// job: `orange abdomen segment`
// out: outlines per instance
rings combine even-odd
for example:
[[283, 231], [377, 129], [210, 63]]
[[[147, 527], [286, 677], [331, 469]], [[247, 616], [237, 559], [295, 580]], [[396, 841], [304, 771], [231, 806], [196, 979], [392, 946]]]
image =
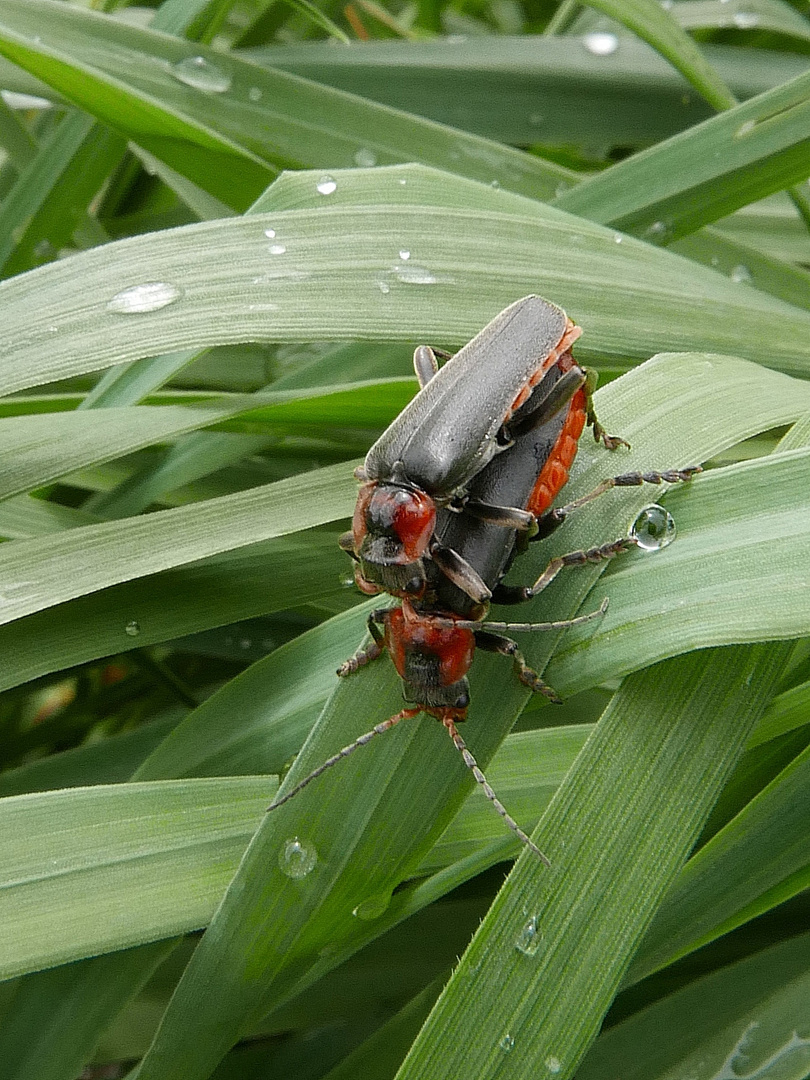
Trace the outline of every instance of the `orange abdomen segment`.
[[577, 391], [571, 400], [566, 418], [557, 440], [537, 479], [528, 503], [527, 509], [539, 517], [547, 511], [560, 491], [568, 480], [569, 471], [577, 452], [578, 442], [584, 428], [586, 417], [586, 394], [584, 388]]

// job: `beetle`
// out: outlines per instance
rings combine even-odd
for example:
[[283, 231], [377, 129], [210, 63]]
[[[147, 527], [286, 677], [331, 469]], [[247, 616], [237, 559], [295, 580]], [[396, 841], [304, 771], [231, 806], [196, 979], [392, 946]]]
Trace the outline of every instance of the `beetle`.
[[[574, 394], [582, 393], [585, 421], [593, 427], [595, 438], [613, 450], [624, 441], [608, 435], [596, 419], [591, 402], [592, 380], [585, 371], [574, 364], [547, 388], [545, 379], [582, 333], [561, 308], [533, 294], [508, 306], [440, 369], [436, 350], [419, 345], [413, 359], [421, 390], [370, 449], [356, 476], [362, 481], [350, 531], [341, 537], [340, 544], [356, 561], [355, 579], [360, 590], [370, 595], [385, 591], [396, 596], [419, 597], [427, 585], [426, 563], [431, 562], [479, 604], [489, 599], [490, 591], [482, 576], [458, 558], [457, 551], [434, 538], [438, 512], [444, 508], [465, 509], [469, 515], [480, 509], [469, 491], [471, 482], [493, 458], [509, 450], [523, 433], [546, 424]], [[506, 528], [530, 528], [531, 516], [517, 512], [501, 521]]]

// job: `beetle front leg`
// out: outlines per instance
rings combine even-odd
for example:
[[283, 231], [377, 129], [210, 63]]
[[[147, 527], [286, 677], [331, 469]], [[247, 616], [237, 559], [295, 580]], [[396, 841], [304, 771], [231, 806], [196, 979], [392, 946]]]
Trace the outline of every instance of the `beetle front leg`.
[[386, 608], [372, 611], [367, 620], [367, 628], [373, 639], [372, 643], [366, 649], [361, 648], [337, 669], [338, 676], [343, 677], [353, 673], [379, 657], [385, 649], [385, 641], [383, 632], [378, 627], [377, 623], [384, 623], [387, 612], [392, 609]]
[[491, 591], [478, 573], [471, 564], [451, 548], [435, 542], [430, 546], [430, 554], [432, 559], [447, 578], [474, 601], [478, 604], [485, 604], [491, 597]]
[[553, 689], [546, 684], [537, 673], [526, 662], [516, 642], [512, 639], [485, 631], [476, 631], [475, 636], [476, 646], [487, 651], [511, 657], [516, 674], [521, 682], [534, 692], [539, 693], [548, 698], [553, 704], [562, 704], [562, 700]]
[[603, 481], [589, 493], [559, 508], [552, 510], [540, 519], [537, 532], [529, 538], [532, 540], [542, 539], [553, 533], [573, 511], [596, 499], [609, 490], [616, 487], [640, 486], [646, 483], [655, 484], [683, 482], [690, 480], [694, 475], [702, 471], [702, 466], [693, 466], [680, 470], [652, 471], [643, 473], [639, 472], [632, 472], [609, 478]]
[[474, 518], [487, 524], [513, 529], [521, 533], [525, 533], [531, 536], [536, 532], [538, 523], [537, 518], [533, 513], [521, 509], [485, 503], [476, 499], [470, 498], [463, 503], [462, 508], [465, 513]]
[[528, 601], [545, 589], [563, 568], [569, 566], [579, 566], [609, 559], [635, 546], [635, 541], [627, 536], [610, 543], [585, 550], [580, 550], [553, 558], [533, 585], [529, 587], [500, 585], [494, 590], [492, 599], [495, 604], [514, 604]]

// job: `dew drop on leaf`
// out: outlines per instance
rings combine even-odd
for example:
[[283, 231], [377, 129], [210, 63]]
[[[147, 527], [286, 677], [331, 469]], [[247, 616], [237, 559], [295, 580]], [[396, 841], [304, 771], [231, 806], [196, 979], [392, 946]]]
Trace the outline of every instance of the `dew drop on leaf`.
[[111, 298], [106, 305], [107, 310], [120, 314], [136, 314], [156, 311], [168, 306], [173, 303], [182, 296], [182, 290], [176, 286], [163, 282], [147, 282], [124, 289]]

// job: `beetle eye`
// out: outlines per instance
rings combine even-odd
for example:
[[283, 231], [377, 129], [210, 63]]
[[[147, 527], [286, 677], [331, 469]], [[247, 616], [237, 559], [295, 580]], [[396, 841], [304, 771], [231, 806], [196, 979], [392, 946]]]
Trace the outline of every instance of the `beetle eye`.
[[413, 595], [418, 595], [423, 591], [424, 581], [421, 577], [417, 576], [412, 578], [405, 584], [404, 589], [405, 592]]
[[470, 699], [468, 693], [464, 692], [459, 695], [455, 702], [454, 708], [466, 708], [469, 704]]

